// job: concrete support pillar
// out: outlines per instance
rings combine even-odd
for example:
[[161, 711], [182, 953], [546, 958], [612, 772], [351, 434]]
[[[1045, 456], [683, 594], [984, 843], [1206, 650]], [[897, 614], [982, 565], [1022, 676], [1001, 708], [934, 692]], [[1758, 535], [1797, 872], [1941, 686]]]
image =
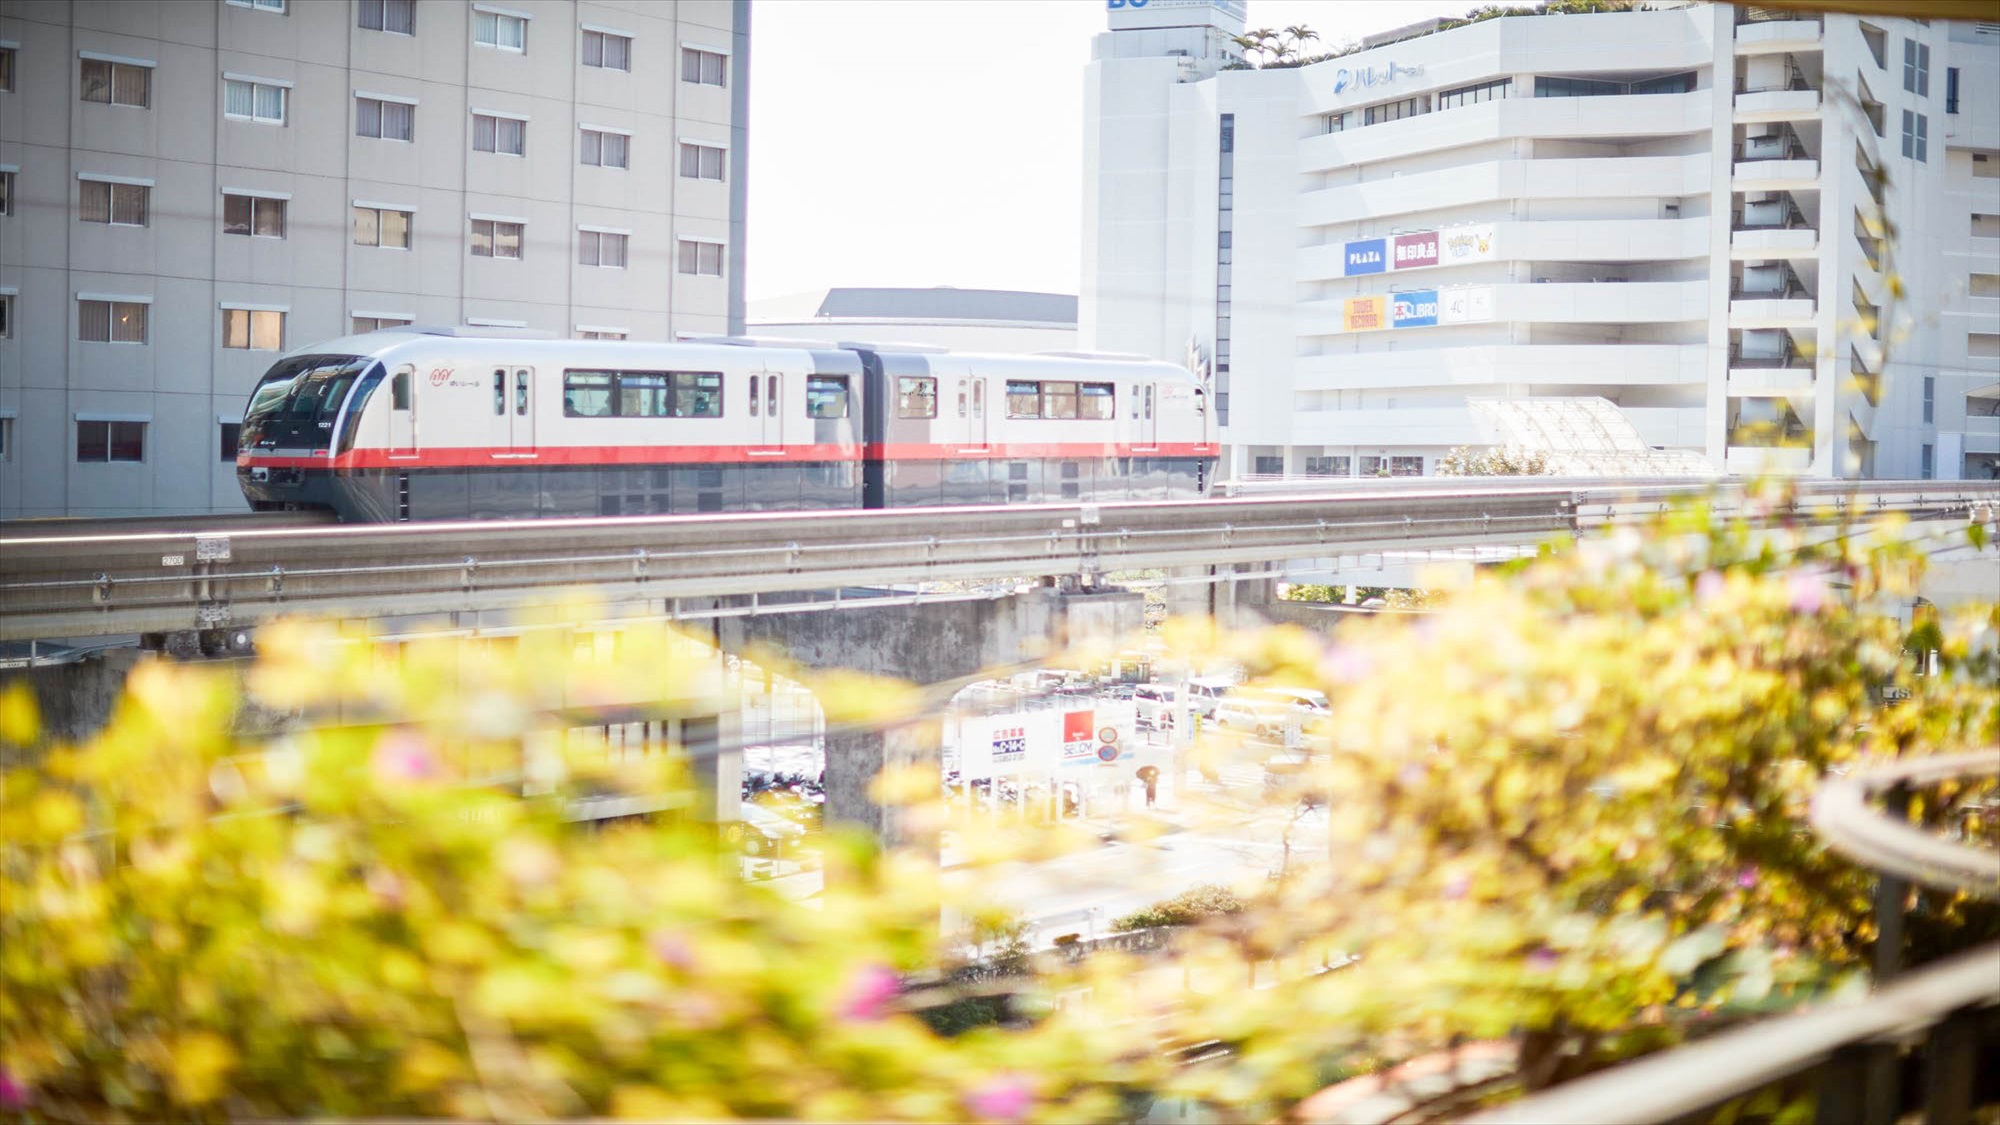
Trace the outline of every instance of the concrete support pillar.
[[910, 810], [882, 801], [875, 785], [886, 771], [927, 771], [932, 781], [920, 790], [926, 799], [936, 794], [941, 742], [938, 722], [921, 721], [887, 730], [830, 730], [827, 739], [826, 822], [858, 826], [870, 832], [886, 847], [906, 847], [938, 852], [938, 824], [926, 817], [910, 815]]
[[82, 741], [97, 733], [108, 722], [130, 670], [142, 660], [154, 658], [136, 648], [106, 650], [76, 661], [0, 672], [0, 689], [20, 680], [28, 683], [35, 694], [41, 717], [43, 740]]
[[680, 720], [682, 745], [689, 758], [689, 771], [693, 780], [697, 803], [694, 811], [701, 819], [718, 823], [729, 823], [741, 819], [741, 795], [743, 782], [741, 715], [740, 706], [728, 706], [714, 717], [692, 717]]

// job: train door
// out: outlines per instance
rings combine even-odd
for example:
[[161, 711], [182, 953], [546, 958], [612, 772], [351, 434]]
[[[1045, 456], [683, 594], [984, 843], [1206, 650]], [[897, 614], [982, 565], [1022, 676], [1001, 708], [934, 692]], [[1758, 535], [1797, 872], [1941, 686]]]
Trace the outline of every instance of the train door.
[[989, 417], [987, 398], [987, 377], [976, 375], [970, 378], [972, 398], [971, 407], [972, 413], [970, 435], [972, 445], [987, 446], [990, 440]]
[[513, 368], [510, 375], [512, 385], [509, 425], [510, 449], [517, 451], [532, 451], [535, 447], [535, 413], [532, 400], [533, 391], [532, 368]]
[[782, 421], [779, 408], [778, 374], [760, 367], [750, 372], [747, 382], [750, 441], [758, 448], [769, 450], [781, 448], [784, 444]]
[[392, 455], [413, 455], [416, 451], [415, 368], [406, 364], [397, 370], [392, 377], [391, 408], [389, 415], [389, 450]]

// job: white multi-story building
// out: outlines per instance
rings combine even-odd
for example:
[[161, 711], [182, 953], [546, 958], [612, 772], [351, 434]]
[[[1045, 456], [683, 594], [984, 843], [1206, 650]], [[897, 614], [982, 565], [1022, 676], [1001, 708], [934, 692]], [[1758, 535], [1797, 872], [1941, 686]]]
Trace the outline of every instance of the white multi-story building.
[[1678, 0], [1643, 0], [1630, 12], [1508, 17], [1440, 28], [1436, 21], [1369, 39], [1362, 50], [1303, 67], [1244, 69], [1230, 37], [1245, 27], [1241, 0], [1109, 0], [1111, 29], [1097, 37], [1086, 81], [1085, 247], [1079, 318], [1085, 348], [1210, 358], [1233, 473], [1424, 474], [1451, 447], [1488, 441], [1469, 400], [1585, 396], [1612, 400], [1653, 446], [1695, 450], [1721, 469], [1839, 476], [1988, 477], [2000, 461], [2000, 122], [2000, 25], [1801, 13]]
[[1076, 298], [1071, 294], [939, 287], [928, 288], [836, 287], [748, 302], [745, 331], [754, 336], [924, 345], [968, 352], [1027, 353], [1076, 350]]
[[283, 350], [396, 323], [525, 327], [559, 334], [664, 339], [679, 331], [741, 331], [749, 0], [0, 0], [0, 517], [242, 510], [233, 467], [235, 428], [253, 383]]

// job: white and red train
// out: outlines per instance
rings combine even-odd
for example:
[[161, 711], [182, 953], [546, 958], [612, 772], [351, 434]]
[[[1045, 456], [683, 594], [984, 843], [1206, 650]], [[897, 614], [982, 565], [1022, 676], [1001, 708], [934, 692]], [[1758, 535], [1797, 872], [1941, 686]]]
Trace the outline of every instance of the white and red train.
[[404, 328], [347, 337], [289, 353], [260, 380], [245, 411], [237, 460], [238, 481], [255, 510], [326, 508], [348, 521], [534, 517], [811, 508], [864, 508], [1189, 497], [1204, 493], [1217, 460], [1216, 423], [1199, 380], [1186, 369], [1164, 362], [1065, 355], [984, 355], [888, 346], [713, 340], [661, 343], [562, 340], [481, 330]]

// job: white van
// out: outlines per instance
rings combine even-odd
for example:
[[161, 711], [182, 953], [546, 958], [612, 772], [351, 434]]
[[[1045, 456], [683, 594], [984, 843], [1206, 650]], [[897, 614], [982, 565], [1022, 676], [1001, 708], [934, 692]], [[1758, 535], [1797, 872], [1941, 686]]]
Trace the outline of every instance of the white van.
[[1331, 714], [1326, 694], [1315, 689], [1288, 687], [1247, 687], [1234, 689], [1222, 697], [1214, 713], [1217, 724], [1223, 728], [1248, 733], [1267, 740], [1281, 740], [1290, 726], [1295, 723], [1302, 729]]
[[1142, 683], [1133, 688], [1136, 728], [1142, 730], [1172, 730], [1175, 724], [1176, 700], [1175, 689], [1166, 685], [1154, 683]]
[[1183, 691], [1187, 701], [1189, 714], [1212, 719], [1216, 714], [1218, 705], [1225, 696], [1236, 688], [1236, 679], [1224, 676], [1208, 676], [1191, 679], [1184, 685]]

